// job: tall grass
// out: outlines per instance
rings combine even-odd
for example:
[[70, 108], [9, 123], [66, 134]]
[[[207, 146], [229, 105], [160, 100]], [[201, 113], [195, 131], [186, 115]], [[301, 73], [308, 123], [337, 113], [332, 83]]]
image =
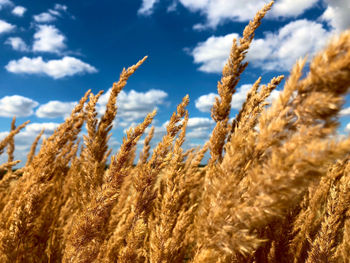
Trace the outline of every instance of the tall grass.
[[[338, 117], [350, 84], [350, 30], [332, 39], [326, 48], [311, 60], [309, 73], [302, 79], [306, 58], [297, 60], [278, 98], [270, 105], [265, 101], [285, 76], [274, 77], [269, 84], [260, 87], [261, 78], [257, 79], [235, 119], [229, 124], [232, 98], [241, 75], [248, 65], [244, 60], [257, 28], [274, 2], [263, 7], [245, 29], [242, 38], [234, 41], [230, 55], [217, 88], [219, 96], [214, 103], [211, 115], [216, 125], [209, 140], [202, 148], [183, 150], [189, 116], [186, 108], [190, 97], [185, 96], [171, 117], [166, 129], [166, 134], [151, 153], [149, 146], [155, 132], [153, 126], [144, 141], [144, 147], [137, 162], [135, 152], [137, 142], [151, 124], [156, 112], [149, 113], [141, 124], [129, 129], [117, 154], [111, 157], [109, 169], [104, 171], [111, 152], [108, 143], [114, 119], [117, 113], [116, 100], [128, 79], [145, 61], [146, 57], [121, 73], [119, 81], [114, 84], [104, 113], [99, 119], [95, 108], [102, 91], [95, 95], [88, 91], [65, 121], [41, 145], [37, 155], [35, 150], [43, 131], [36, 138], [23, 168], [13, 172], [12, 167], [18, 163], [14, 158], [15, 136], [28, 122], [16, 127], [14, 117], [9, 135], [0, 142], [0, 154], [7, 145], [8, 161], [0, 166], [5, 173], [0, 182], [0, 262], [245, 262], [350, 262], [350, 138], [337, 138]], [[87, 130], [80, 153], [78, 136], [85, 122]], [[211, 155], [205, 167], [199, 166], [207, 150]]]

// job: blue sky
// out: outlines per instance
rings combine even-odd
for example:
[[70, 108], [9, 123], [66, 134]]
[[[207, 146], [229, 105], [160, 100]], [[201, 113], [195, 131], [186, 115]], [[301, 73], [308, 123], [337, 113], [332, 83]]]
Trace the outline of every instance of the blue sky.
[[[102, 112], [112, 83], [117, 81], [122, 68], [130, 66], [147, 54], [148, 59], [130, 79], [127, 85], [118, 98], [119, 109], [110, 145], [117, 149], [127, 127], [141, 121], [146, 114], [157, 107], [158, 113], [155, 120], [156, 132], [154, 144], [163, 136], [165, 124], [180, 101], [188, 93], [190, 97], [189, 111], [190, 117], [186, 147], [200, 145], [207, 140], [214, 124], [210, 117], [210, 107], [216, 94], [216, 85], [222, 68], [228, 56], [233, 38], [240, 36], [248, 22], [268, 0], [135, 0], [99, 1], [94, 0], [76, 1], [40, 1], [0, 0], [0, 138], [7, 134], [13, 116], [17, 115], [17, 124], [31, 119], [31, 123], [16, 138], [16, 158], [24, 160], [27, 152], [37, 133], [45, 127], [47, 136], [63, 121], [74, 105], [89, 88], [95, 93], [103, 89], [106, 93], [99, 102], [99, 111]], [[260, 75], [264, 85], [273, 77], [282, 74], [286, 77], [296, 59], [307, 54], [313, 55], [325, 45], [331, 36], [350, 27], [350, 4], [348, 0], [276, 0], [273, 8], [259, 27], [247, 58], [250, 64], [243, 74], [232, 103], [232, 118], [237, 113], [251, 85]], [[348, 102], [342, 112], [340, 134], [346, 134], [350, 129], [349, 120], [350, 110]], [[271, 95], [270, 101], [278, 95], [277, 91]], [[283, 88], [283, 82], [278, 89]]]

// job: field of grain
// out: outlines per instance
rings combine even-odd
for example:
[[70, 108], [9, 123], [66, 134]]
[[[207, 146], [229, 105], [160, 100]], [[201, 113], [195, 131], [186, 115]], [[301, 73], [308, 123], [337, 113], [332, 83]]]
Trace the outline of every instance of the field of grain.
[[[129, 129], [117, 154], [112, 157], [108, 143], [113, 122], [117, 113], [116, 101], [130, 76], [142, 65], [146, 57], [122, 72], [119, 81], [114, 84], [104, 114], [99, 119], [95, 106], [102, 93], [93, 94], [88, 90], [69, 116], [39, 147], [40, 133], [34, 142], [24, 167], [17, 170], [11, 168], [19, 162], [14, 160], [15, 137], [28, 123], [24, 123], [16, 127], [14, 118], [9, 135], [0, 142], [0, 154], [7, 148], [8, 162], [0, 165], [2, 172], [0, 183], [0, 263], [29, 262], [206, 262], [350, 262], [350, 137], [340, 138], [335, 135], [339, 125], [338, 116], [350, 86], [350, 30], [332, 39], [325, 49], [312, 59], [308, 73], [304, 76], [305, 57], [296, 62], [278, 98], [270, 106], [265, 100], [285, 77], [281, 76], [274, 77], [268, 85], [260, 85], [261, 79], [256, 80], [237, 116], [229, 123], [231, 100], [241, 76], [248, 64], [244, 60], [257, 28], [273, 3], [273, 1], [258, 12], [245, 29], [241, 39], [233, 41], [232, 50], [217, 87], [219, 96], [213, 105], [211, 115], [216, 124], [209, 141], [203, 147], [184, 151], [182, 146], [186, 138], [189, 96], [185, 96], [171, 117], [167, 127], [167, 133], [151, 152], [150, 142], [154, 134], [154, 128], [147, 134], [141, 155], [135, 156], [137, 142], [151, 124], [156, 112], [149, 113], [141, 124]], [[83, 143], [77, 139], [84, 124], [88, 128]], [[211, 156], [204, 167], [199, 166], [207, 150]]]

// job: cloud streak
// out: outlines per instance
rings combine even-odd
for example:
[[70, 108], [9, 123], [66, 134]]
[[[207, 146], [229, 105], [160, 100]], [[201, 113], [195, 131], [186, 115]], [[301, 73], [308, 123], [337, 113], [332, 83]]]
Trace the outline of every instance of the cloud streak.
[[91, 73], [96, 73], [98, 69], [74, 57], [66, 56], [61, 59], [52, 60], [44, 61], [42, 57], [30, 58], [25, 56], [18, 60], [13, 60], [8, 63], [5, 67], [7, 71], [17, 74], [24, 74], [45, 75], [53, 78], [58, 79], [78, 74]]

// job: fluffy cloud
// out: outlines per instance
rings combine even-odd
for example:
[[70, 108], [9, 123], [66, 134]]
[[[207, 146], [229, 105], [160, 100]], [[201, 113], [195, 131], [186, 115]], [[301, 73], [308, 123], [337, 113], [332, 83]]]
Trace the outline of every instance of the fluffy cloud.
[[22, 17], [26, 11], [27, 9], [25, 7], [21, 6], [17, 6], [13, 8], [12, 13], [13, 14], [17, 16]]
[[194, 59], [194, 63], [202, 65], [199, 68], [200, 71], [208, 72], [213, 72], [220, 73], [227, 60], [228, 56], [229, 56], [232, 45], [233, 38], [238, 38], [239, 34], [233, 33], [225, 36], [221, 36], [217, 37], [213, 36], [209, 37], [206, 41], [198, 43], [196, 47], [190, 52]]
[[338, 33], [342, 31], [350, 28], [350, 15], [349, 17], [350, 9], [350, 2], [347, 0], [326, 0], [324, 1], [328, 4], [327, 8], [323, 14], [320, 18], [324, 21], [327, 21], [332, 28]]
[[14, 4], [9, 0], [0, 0], [0, 11], [3, 7], [8, 6], [10, 6]]
[[0, 34], [10, 32], [15, 29], [15, 26], [5, 21], [0, 19]]
[[[268, 1], [258, 0], [245, 1], [233, 0], [179, 0], [180, 3], [191, 11], [194, 12], [199, 12], [206, 16], [206, 21], [205, 26], [214, 28], [221, 23], [227, 20], [241, 21], [246, 21], [252, 18], [259, 9]], [[199, 27], [197, 24], [197, 28]]]
[[49, 76], [55, 79], [62, 78], [68, 76], [72, 76], [76, 74], [91, 73], [97, 72], [96, 68], [74, 57], [66, 56], [61, 59], [45, 61], [40, 56], [35, 58], [22, 57], [21, 59], [17, 60], [13, 60], [8, 63], [5, 67], [9, 72], [20, 74], [40, 74]]
[[[251, 0], [247, 1], [235, 0], [178, 0], [172, 4], [171, 9], [176, 8], [176, 4], [180, 3], [191, 12], [198, 12], [206, 17], [206, 22], [202, 24], [198, 24], [194, 26], [194, 29], [199, 29], [201, 30], [209, 27], [214, 28], [226, 21], [233, 21], [244, 22], [249, 20], [255, 16], [256, 12], [262, 8], [266, 4], [270, 2], [270, 0]], [[272, 10], [268, 13], [267, 17], [273, 18], [280, 17], [295, 17], [301, 15], [308, 9], [314, 6], [318, 0], [281, 0], [274, 4]], [[151, 14], [154, 6], [157, 0], [144, 0], [140, 9], [138, 13]]]
[[[252, 44], [247, 55], [247, 60], [250, 61], [252, 66], [256, 67], [260, 67], [266, 70], [289, 71], [297, 59], [308, 54], [314, 54], [326, 45], [331, 33], [325, 30], [321, 24], [304, 19], [291, 22], [280, 29], [275, 33], [267, 32], [264, 38], [253, 40]], [[236, 34], [227, 34], [229, 35], [219, 37], [211, 36], [205, 41], [200, 43], [189, 53], [193, 56], [195, 64], [200, 64], [199, 70], [212, 73], [220, 73], [229, 55], [232, 44], [232, 38], [239, 36]]]
[[266, 100], [266, 102], [270, 103], [274, 103], [272, 102], [277, 99], [280, 95], [281, 91], [277, 90], [273, 90], [270, 95]]
[[210, 119], [212, 118], [192, 117], [194, 118], [189, 118], [187, 126], [187, 129], [186, 138], [191, 139], [208, 139], [210, 135], [211, 130], [214, 128], [215, 124], [214, 120]]
[[59, 123], [47, 122], [45, 123], [32, 123], [27, 125], [24, 130], [23, 133], [25, 133], [36, 136], [42, 129], [46, 129], [45, 130], [44, 134], [52, 134], [56, 128], [60, 125]]
[[55, 101], [51, 101], [47, 103], [42, 105], [37, 109], [35, 115], [41, 118], [50, 118], [67, 117], [69, 116], [72, 110], [76, 104], [76, 102], [67, 102]]
[[157, 0], [143, 0], [142, 3], [142, 4], [139, 10], [138, 11], [139, 14], [144, 15], [150, 15], [153, 11], [153, 9], [154, 5], [159, 1]]
[[210, 128], [216, 123], [211, 118], [193, 117], [191, 118], [189, 118], [187, 126], [188, 129], [203, 128]]
[[49, 25], [39, 25], [37, 29], [37, 31], [34, 35], [33, 51], [59, 53], [66, 47], [64, 43], [65, 39], [65, 37], [55, 26]]
[[[121, 91], [118, 96], [117, 100], [117, 104], [118, 108], [117, 118], [122, 118], [126, 122], [125, 125], [126, 127], [130, 126], [126, 123], [130, 123], [145, 117], [147, 114], [155, 109], [157, 109], [157, 105], [163, 104], [165, 99], [168, 95], [167, 93], [161, 90], [152, 89], [146, 92], [138, 92], [134, 90], [130, 90], [129, 92]], [[99, 113], [102, 114], [105, 110], [105, 106], [107, 103], [111, 90], [108, 90], [108, 92], [100, 97], [98, 104]]]
[[[227, 21], [245, 22], [250, 20], [264, 5], [270, 2], [270, 0], [251, 0], [247, 1], [235, 0], [174, 0], [172, 4], [169, 6], [168, 11], [174, 11], [178, 3], [180, 3], [191, 12], [198, 12], [206, 17], [205, 23], [203, 23], [194, 25], [193, 29], [200, 30], [208, 28], [214, 28]], [[350, 18], [348, 14], [350, 11], [350, 5], [348, 0], [322, 0], [328, 6], [321, 18], [323, 20], [328, 21], [333, 28], [339, 31], [347, 29], [350, 25]], [[297, 17], [301, 15], [307, 10], [315, 6], [320, 1], [316, 0], [279, 0], [272, 6], [272, 10], [267, 13], [266, 19], [275, 19], [280, 17], [284, 18]], [[154, 5], [160, 0], [143, 0], [141, 8], [138, 11], [139, 14], [149, 15], [153, 13]]]
[[268, 17], [272, 16], [279, 17], [294, 17], [298, 16], [302, 14], [308, 9], [314, 6], [318, 1], [319, 0], [280, 0], [275, 3], [272, 8], [271, 13], [272, 14], [267, 14]]
[[52, 22], [56, 20], [56, 16], [55, 16], [52, 14], [48, 12], [44, 12], [37, 15], [34, 15], [33, 17], [36, 22], [41, 23], [45, 23]]
[[5, 42], [5, 44], [7, 44], [11, 46], [13, 50], [22, 51], [28, 51], [29, 49], [25, 42], [19, 37], [9, 37]]
[[[199, 111], [204, 112], [210, 112], [211, 109], [215, 101], [215, 97], [218, 97], [218, 95], [214, 93], [208, 93], [210, 94], [203, 95], [198, 98], [195, 102], [195, 106]], [[232, 99], [231, 105], [232, 109], [234, 109], [239, 110], [241, 107], [246, 98], [246, 95], [252, 86], [253, 85], [247, 84], [241, 86], [233, 96]]]
[[[194, 25], [194, 29], [201, 30], [208, 28], [214, 28], [227, 21], [231, 21], [244, 22], [248, 21], [254, 17], [257, 11], [261, 9], [263, 5], [269, 3], [271, 0], [251, 0], [247, 1], [235, 0], [174, 0], [167, 10], [174, 11], [178, 3], [180, 3], [191, 12], [198, 12], [206, 17], [205, 23], [203, 23]], [[315, 6], [320, 1], [316, 0], [279, 0], [274, 3], [272, 10], [267, 13], [266, 19], [275, 19], [280, 17], [284, 18], [297, 17], [301, 15], [307, 10]], [[348, 15], [350, 9], [349, 0], [323, 0], [327, 5], [326, 12], [323, 14], [322, 19], [328, 21], [335, 29], [344, 30], [350, 26], [350, 19]], [[142, 5], [138, 12], [140, 14], [150, 15], [153, 12], [154, 6], [160, 0], [143, 0]]]
[[195, 106], [199, 111], [204, 112], [210, 112], [211, 109], [215, 100], [215, 96], [216, 98], [218, 95], [214, 93], [208, 93], [210, 94], [200, 96], [199, 98], [195, 100]]
[[0, 99], [0, 116], [4, 117], [8, 117], [19, 116], [17, 117], [29, 116], [33, 114], [33, 109], [39, 105], [36, 101], [32, 100], [32, 99], [17, 95], [12, 95], [14, 96], [6, 96]]
[[345, 128], [344, 130], [347, 132], [350, 132], [350, 123], [348, 123]]
[[198, 129], [190, 130], [186, 133], [186, 138], [189, 139], [197, 139], [208, 140], [210, 138], [210, 134], [211, 130], [204, 128], [196, 128]]
[[250, 84], [245, 84], [238, 88], [235, 94], [234, 92], [234, 96], [233, 94], [231, 105], [232, 109], [240, 110], [242, 105], [246, 99], [247, 94], [252, 87], [252, 85]]
[[321, 24], [304, 19], [291, 22], [280, 29], [279, 29], [278, 33], [267, 33], [264, 39], [259, 39], [253, 42], [247, 56], [248, 61], [251, 61], [253, 66], [260, 67], [267, 70], [288, 71], [290, 70], [298, 58], [305, 56], [307, 54], [312, 55], [308, 57], [310, 60], [314, 54], [322, 49], [327, 43], [331, 35], [331, 33], [325, 30]]
[[345, 108], [341, 110], [339, 114], [341, 115], [339, 116], [349, 116], [350, 114], [350, 107], [346, 108]]

